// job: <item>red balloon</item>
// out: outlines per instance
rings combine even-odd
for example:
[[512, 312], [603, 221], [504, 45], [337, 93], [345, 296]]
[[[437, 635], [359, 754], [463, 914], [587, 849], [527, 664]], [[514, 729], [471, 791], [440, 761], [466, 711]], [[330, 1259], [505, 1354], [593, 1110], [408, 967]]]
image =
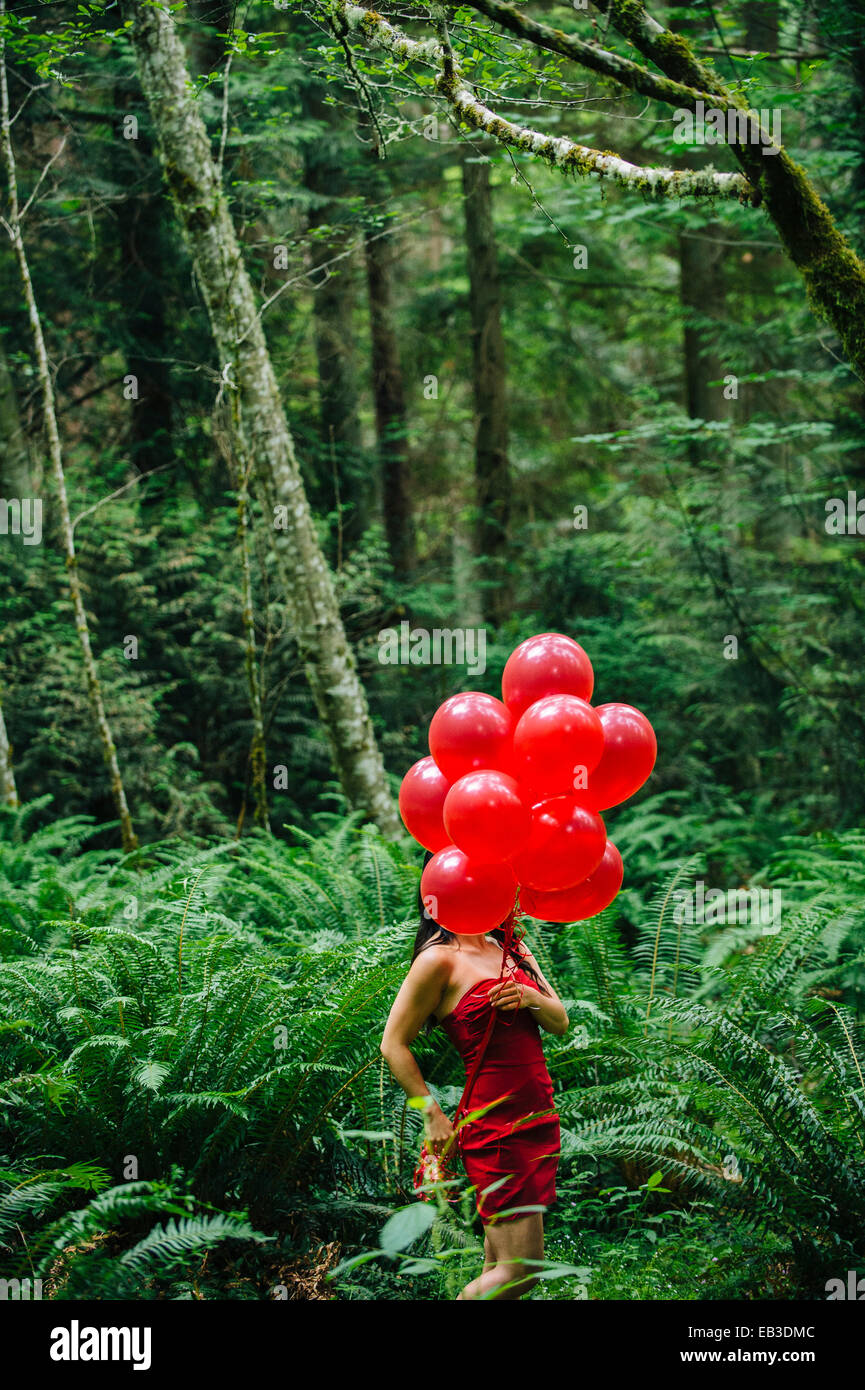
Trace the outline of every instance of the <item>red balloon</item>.
[[470, 772], [490, 768], [511, 773], [514, 720], [504, 704], [493, 696], [477, 692], [466, 692], [449, 697], [437, 710], [430, 724], [429, 737], [430, 750], [435, 762], [451, 783]]
[[436, 853], [423, 870], [421, 881], [421, 897], [428, 915], [438, 924], [451, 932], [468, 935], [483, 934], [501, 925], [513, 908], [517, 884], [509, 864], [479, 864], [452, 844]]
[[450, 784], [431, 757], [427, 756], [421, 759], [410, 768], [403, 779], [399, 794], [399, 808], [402, 819], [409, 833], [428, 850], [437, 851], [450, 843], [450, 838], [443, 825], [443, 808]]
[[573, 792], [580, 768], [590, 775], [599, 762], [604, 748], [604, 731], [598, 714], [585, 700], [571, 695], [563, 694], [544, 697], [530, 706], [520, 718], [515, 729], [513, 743], [514, 766], [517, 777], [538, 799]]
[[657, 754], [657, 740], [649, 720], [638, 709], [625, 704], [611, 703], [597, 707], [596, 712], [603, 728], [604, 740], [603, 755], [594, 770], [588, 769], [587, 787], [576, 791], [581, 804], [598, 811], [618, 805], [634, 794], [645, 782], [653, 769]]
[[527, 888], [520, 891], [520, 907], [529, 915], [543, 921], [560, 923], [582, 921], [599, 913], [611, 903], [617, 895], [623, 882], [624, 872], [621, 856], [615, 845], [608, 840], [600, 865], [581, 883], [572, 888], [557, 892], [543, 892]]
[[484, 770], [467, 774], [452, 785], [446, 796], [443, 814], [445, 829], [452, 842], [477, 862], [498, 862], [507, 859], [524, 847], [529, 837], [531, 821], [529, 808], [521, 798], [517, 782], [505, 773], [493, 770]]
[[553, 694], [570, 694], [588, 701], [593, 691], [594, 677], [590, 660], [583, 648], [574, 640], [562, 634], [547, 633], [532, 637], [521, 643], [509, 657], [504, 669], [502, 680], [503, 699], [517, 720], [533, 702]]
[[531, 831], [526, 848], [512, 858], [511, 863], [521, 886], [546, 892], [570, 888], [586, 879], [600, 865], [606, 845], [606, 830], [601, 817], [579, 804], [574, 796], [562, 796], [543, 801], [533, 808]]

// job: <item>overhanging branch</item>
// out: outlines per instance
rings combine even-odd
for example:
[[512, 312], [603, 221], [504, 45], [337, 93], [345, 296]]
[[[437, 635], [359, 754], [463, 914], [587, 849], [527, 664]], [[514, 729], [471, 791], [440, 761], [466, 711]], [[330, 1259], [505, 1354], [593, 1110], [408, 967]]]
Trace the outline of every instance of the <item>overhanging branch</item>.
[[[751, 144], [735, 141], [730, 146], [774, 225], [789, 256], [804, 279], [812, 307], [832, 324], [840, 337], [849, 361], [861, 379], [865, 379], [865, 266], [842, 233], [804, 169], [792, 159], [783, 145], [767, 160]], [[671, 79], [703, 87], [713, 79], [683, 36], [664, 29], [638, 0], [594, 0], [595, 6], [608, 16], [614, 28]], [[721, 95], [730, 96], [722, 86]]]
[[751, 187], [744, 175], [737, 173], [720, 173], [711, 168], [698, 171], [679, 171], [670, 169], [638, 166], [613, 153], [599, 151], [576, 143], [565, 137], [555, 137], [514, 123], [496, 114], [476, 97], [471, 90], [457, 80], [449, 93], [445, 93], [453, 109], [467, 124], [507, 145], [542, 158], [552, 166], [568, 172], [605, 177], [622, 186], [640, 190], [659, 197], [721, 197], [745, 200], [750, 198]]
[[608, 179], [620, 185], [659, 197], [719, 197], [750, 201], [754, 191], [743, 174], [721, 173], [711, 168], [696, 171], [636, 166], [612, 152], [601, 152], [560, 136], [554, 136], [511, 122], [486, 106], [466, 83], [456, 62], [437, 40], [416, 41], [374, 12], [342, 0], [332, 0], [329, 10], [330, 21], [341, 39], [356, 33], [371, 47], [386, 51], [399, 62], [417, 62], [436, 68], [436, 92], [446, 100], [458, 119], [507, 146], [535, 156], [565, 172]]

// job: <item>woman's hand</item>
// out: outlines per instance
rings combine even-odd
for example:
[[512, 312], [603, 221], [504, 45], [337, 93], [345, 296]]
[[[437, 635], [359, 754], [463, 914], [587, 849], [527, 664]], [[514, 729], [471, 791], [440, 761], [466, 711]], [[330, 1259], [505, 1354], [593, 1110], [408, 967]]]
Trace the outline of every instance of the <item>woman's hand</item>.
[[436, 1153], [440, 1153], [447, 1147], [452, 1145], [455, 1131], [451, 1122], [437, 1103], [433, 1102], [425, 1116], [425, 1135], [428, 1146]]
[[503, 1012], [514, 1012], [529, 1006], [530, 1001], [529, 996], [538, 993], [512, 977], [500, 981], [489, 992], [488, 997], [492, 1006]]

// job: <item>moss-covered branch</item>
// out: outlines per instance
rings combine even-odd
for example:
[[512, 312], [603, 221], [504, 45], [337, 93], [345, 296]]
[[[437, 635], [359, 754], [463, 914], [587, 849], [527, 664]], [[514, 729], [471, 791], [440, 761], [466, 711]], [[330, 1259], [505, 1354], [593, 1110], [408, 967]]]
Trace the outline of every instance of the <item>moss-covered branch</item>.
[[419, 62], [437, 68], [436, 90], [448, 103], [457, 119], [506, 145], [542, 159], [564, 172], [608, 179], [617, 184], [658, 197], [719, 197], [749, 200], [754, 190], [742, 174], [717, 172], [710, 167], [695, 172], [636, 166], [614, 152], [596, 150], [561, 136], [553, 136], [510, 121], [486, 106], [465, 82], [455, 61], [446, 63], [444, 49], [436, 40], [416, 41], [374, 12], [341, 0], [334, 0], [330, 13], [341, 37], [357, 33], [369, 46], [383, 50], [400, 62]]
[[[540, 157], [554, 167], [577, 174], [605, 177], [622, 186], [643, 191], [658, 197], [721, 197], [747, 200], [751, 194], [751, 186], [743, 175], [735, 173], [721, 173], [710, 167], [697, 171], [683, 171], [634, 165], [613, 152], [602, 152], [561, 137], [552, 136], [512, 122], [498, 115], [483, 103], [466, 86], [455, 81], [450, 90], [444, 92], [455, 112], [467, 124], [509, 146]], [[440, 78], [439, 91], [444, 89], [444, 81]]]

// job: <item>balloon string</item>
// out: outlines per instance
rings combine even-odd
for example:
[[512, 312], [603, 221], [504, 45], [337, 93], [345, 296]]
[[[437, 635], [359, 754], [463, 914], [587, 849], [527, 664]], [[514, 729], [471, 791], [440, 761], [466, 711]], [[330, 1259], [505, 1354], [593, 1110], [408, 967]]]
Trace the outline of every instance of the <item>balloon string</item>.
[[[459, 1127], [455, 1130], [458, 1147], [462, 1141], [462, 1130], [459, 1126], [460, 1115], [468, 1111], [468, 1102], [483, 1061], [490, 1038], [497, 1022], [509, 1027], [516, 1021], [517, 1013], [506, 1023], [503, 1017], [489, 1003], [490, 1013], [481, 1044], [467, 1079], [454, 1119], [454, 1125]], [[511, 951], [514, 931], [514, 921], [518, 911], [518, 899], [519, 889], [517, 889], [514, 906], [504, 925], [504, 937], [499, 980], [503, 978], [508, 955]]]
[[[515, 967], [519, 968], [519, 961], [513, 949], [515, 920], [520, 915], [519, 902], [519, 890], [517, 888], [514, 905], [504, 924], [504, 938], [502, 948], [502, 961], [499, 976], [499, 980], [503, 979], [507, 962], [508, 956], [513, 956]], [[505, 1026], [512, 1026], [516, 1020], [518, 1011], [516, 1011], [511, 1019], [505, 1019], [502, 1015], [498, 1015], [498, 1022]]]

